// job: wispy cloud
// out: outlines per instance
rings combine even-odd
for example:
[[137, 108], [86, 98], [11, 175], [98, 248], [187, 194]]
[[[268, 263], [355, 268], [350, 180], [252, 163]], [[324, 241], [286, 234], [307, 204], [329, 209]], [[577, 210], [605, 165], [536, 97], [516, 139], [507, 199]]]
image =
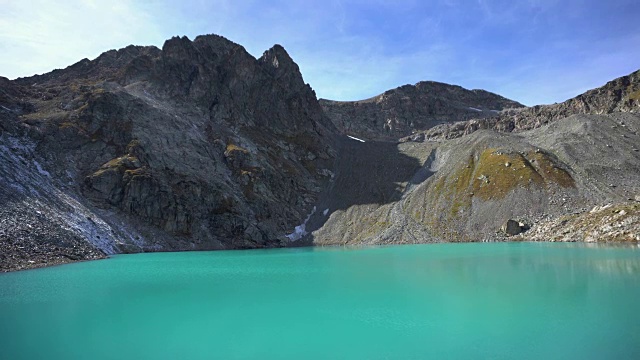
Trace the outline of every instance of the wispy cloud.
[[109, 49], [122, 47], [134, 43], [138, 44], [153, 43], [159, 41], [157, 25], [144, 13], [135, 8], [131, 1], [124, 0], [98, 1], [63, 1], [55, 2], [43, 0], [34, 1], [0, 1], [0, 10], [3, 14], [0, 20], [0, 50], [3, 55], [0, 59], [0, 75], [11, 78], [31, 75], [50, 71], [55, 68], [65, 67], [85, 57], [92, 58]]

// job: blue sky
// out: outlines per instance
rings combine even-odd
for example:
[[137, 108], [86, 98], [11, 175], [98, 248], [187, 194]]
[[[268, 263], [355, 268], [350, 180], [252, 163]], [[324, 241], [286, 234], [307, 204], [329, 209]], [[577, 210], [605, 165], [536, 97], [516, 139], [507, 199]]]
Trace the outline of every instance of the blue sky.
[[256, 57], [276, 43], [283, 45], [300, 67], [305, 81], [311, 84], [319, 97], [341, 100], [356, 100], [370, 97], [392, 88], [426, 79], [488, 90], [529, 105], [560, 102], [613, 79], [640, 69], [640, 6], [636, 0], [444, 0], [422, 1], [357, 0], [295, 1], [189, 0], [177, 1], [155, 0], [138, 1], [122, 0], [51, 1], [41, 0], [0, 0], [0, 76], [12, 78], [46, 72], [72, 64], [85, 57], [92, 59], [107, 50], [132, 44], [161, 46], [166, 39], [176, 35], [185, 35], [192, 39], [199, 34], [216, 33], [242, 45]]

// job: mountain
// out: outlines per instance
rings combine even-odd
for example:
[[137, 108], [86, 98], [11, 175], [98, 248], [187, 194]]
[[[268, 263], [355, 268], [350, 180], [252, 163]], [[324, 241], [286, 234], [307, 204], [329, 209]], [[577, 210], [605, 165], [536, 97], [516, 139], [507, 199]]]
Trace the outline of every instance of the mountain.
[[344, 103], [319, 100], [302, 78], [299, 68], [282, 47], [277, 44], [256, 60], [241, 46], [215, 34], [195, 38], [175, 37], [166, 41], [162, 48], [131, 46], [45, 74], [11, 81], [0, 77], [0, 271], [7, 271], [104, 257], [127, 252], [257, 248], [307, 245], [420, 243], [450, 241], [541, 240], [576, 241], [640, 241], [640, 160], [639, 71], [560, 104], [523, 108], [517, 103], [484, 91], [431, 82], [398, 88], [366, 101]]
[[[397, 155], [390, 158], [374, 151], [386, 143], [367, 142], [367, 148], [354, 141], [351, 152], [360, 159], [371, 156], [365, 171], [346, 166], [335, 171], [348, 179], [359, 179], [344, 183], [338, 176], [336, 193], [340, 198], [352, 188], [381, 189], [380, 183], [396, 184], [376, 199], [345, 208], [340, 205], [325, 223], [312, 233], [316, 244], [384, 244], [453, 241], [491, 241], [504, 238], [503, 226], [511, 219], [516, 224], [517, 232], [532, 228], [514, 239], [524, 240], [593, 241], [640, 241], [640, 132], [640, 70], [560, 104], [505, 110], [490, 117], [440, 125], [401, 139], [399, 144], [389, 145]], [[411, 170], [406, 165], [400, 173], [397, 167], [403, 158], [410, 158]]]
[[[591, 90], [559, 104], [547, 105], [540, 105], [527, 108], [505, 110], [486, 118], [439, 125], [423, 133], [429, 138], [453, 138], [468, 134], [479, 129], [491, 129], [504, 132], [530, 130], [557, 120], [563, 119], [575, 114], [605, 114], [621, 112], [631, 112], [636, 113], [640, 112], [640, 69], [630, 74], [611, 81], [601, 87]], [[419, 133], [416, 137], [422, 138], [424, 136]]]
[[[322, 205], [331, 215], [312, 232], [313, 243], [325, 245], [422, 243], [452, 241], [492, 241], [505, 238], [501, 227], [509, 220], [514, 220], [518, 231], [532, 228], [516, 239], [535, 240], [596, 241], [598, 237], [586, 236], [583, 228], [571, 224], [583, 224], [591, 217], [599, 215], [586, 223], [598, 225], [602, 241], [619, 239], [633, 242], [640, 240], [640, 208], [635, 203], [640, 200], [640, 135], [640, 115], [632, 113], [614, 113], [605, 115], [574, 115], [530, 131], [517, 133], [503, 133], [490, 130], [481, 130], [450, 140], [394, 143], [353, 141], [349, 156], [357, 160], [358, 166], [338, 164], [336, 186]], [[590, 214], [592, 209], [612, 204], [611, 210]], [[349, 206], [344, 206], [343, 200], [355, 197]]]
[[412, 85], [402, 86], [369, 99], [360, 101], [344, 102], [321, 99], [320, 103], [325, 112], [341, 132], [363, 139], [374, 140], [393, 140], [410, 135], [417, 130], [425, 130], [437, 125], [476, 118], [489, 117], [504, 109], [525, 107], [521, 104], [484, 90], [468, 90], [458, 86], [429, 81], [425, 81]]
[[[63, 262], [121, 252], [247, 248], [280, 246], [302, 221], [331, 177], [331, 169], [336, 156], [335, 129], [320, 107], [312, 89], [304, 83], [298, 67], [280, 45], [274, 46], [256, 60], [241, 46], [219, 36], [209, 35], [190, 40], [185, 37], [168, 39], [161, 48], [132, 46], [104, 53], [93, 61], [83, 60], [65, 69], [13, 81], [0, 78], [0, 155], [2, 162], [0, 169], [0, 218], [12, 220], [0, 225], [0, 263], [30, 267], [35, 253], [55, 254], [53, 261]], [[84, 251], [76, 251], [78, 243], [83, 243]]]

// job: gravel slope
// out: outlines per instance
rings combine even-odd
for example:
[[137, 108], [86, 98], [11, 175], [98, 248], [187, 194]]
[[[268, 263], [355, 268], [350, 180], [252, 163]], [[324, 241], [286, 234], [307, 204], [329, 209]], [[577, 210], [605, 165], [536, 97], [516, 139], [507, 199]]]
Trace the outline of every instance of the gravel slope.
[[[327, 221], [312, 234], [314, 244], [375, 244], [453, 241], [491, 241], [500, 237], [500, 227], [507, 219], [516, 219], [535, 229], [536, 224], [566, 215], [586, 212], [595, 206], [632, 200], [640, 193], [640, 153], [636, 150], [640, 140], [640, 116], [629, 113], [616, 113], [607, 115], [574, 115], [537, 129], [520, 133], [500, 133], [488, 130], [478, 131], [458, 139], [435, 142], [409, 142], [395, 145], [398, 155], [387, 157], [364, 151], [358, 158], [373, 169], [382, 168], [387, 171], [366, 171], [367, 166], [355, 167], [343, 163], [337, 170], [338, 178], [327, 203], [344, 201], [351, 189], [363, 187], [361, 178], [369, 176], [371, 184], [396, 184], [404, 189], [399, 199], [388, 193], [384, 201], [365, 201], [352, 192], [348, 201], [354, 204], [345, 210], [332, 211]], [[399, 174], [393, 170], [397, 156], [407, 156], [422, 165], [411, 174]]]

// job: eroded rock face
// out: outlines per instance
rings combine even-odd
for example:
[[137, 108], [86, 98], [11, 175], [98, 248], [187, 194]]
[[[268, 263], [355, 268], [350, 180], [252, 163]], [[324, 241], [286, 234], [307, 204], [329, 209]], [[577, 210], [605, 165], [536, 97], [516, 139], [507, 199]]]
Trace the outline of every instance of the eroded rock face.
[[490, 129], [503, 132], [521, 131], [534, 129], [549, 123], [566, 118], [572, 115], [584, 114], [636, 113], [640, 112], [640, 70], [609, 82], [603, 86], [586, 92], [562, 103], [550, 105], [541, 105], [525, 108], [505, 110], [486, 118], [480, 118], [449, 124], [442, 124], [426, 131], [424, 136], [428, 139], [451, 139], [466, 135], [481, 129]]
[[395, 140], [411, 134], [415, 131], [427, 129], [437, 125], [470, 119], [494, 116], [498, 111], [509, 108], [520, 108], [524, 105], [483, 90], [468, 90], [458, 86], [429, 81], [400, 87], [366, 100], [349, 102], [343, 102], [320, 99], [320, 104], [339, 130], [346, 134], [370, 140]]
[[[136, 235], [141, 239], [136, 245], [140, 250], [243, 248], [280, 246], [286, 235], [303, 221], [322, 189], [328, 184], [336, 153], [334, 127], [322, 111], [312, 89], [304, 82], [297, 66], [282, 47], [277, 45], [256, 60], [241, 46], [215, 34], [190, 40], [185, 37], [168, 39], [162, 48], [133, 46], [104, 53], [93, 61], [83, 60], [65, 69], [38, 76], [11, 81], [0, 79], [5, 86], [0, 99], [0, 127], [14, 136], [27, 138], [38, 144], [32, 153], [51, 174], [52, 179], [87, 201], [87, 205], [115, 216], [134, 229], [147, 229]], [[150, 240], [157, 237], [169, 239], [156, 242]], [[131, 249], [125, 240], [120, 248]]]

